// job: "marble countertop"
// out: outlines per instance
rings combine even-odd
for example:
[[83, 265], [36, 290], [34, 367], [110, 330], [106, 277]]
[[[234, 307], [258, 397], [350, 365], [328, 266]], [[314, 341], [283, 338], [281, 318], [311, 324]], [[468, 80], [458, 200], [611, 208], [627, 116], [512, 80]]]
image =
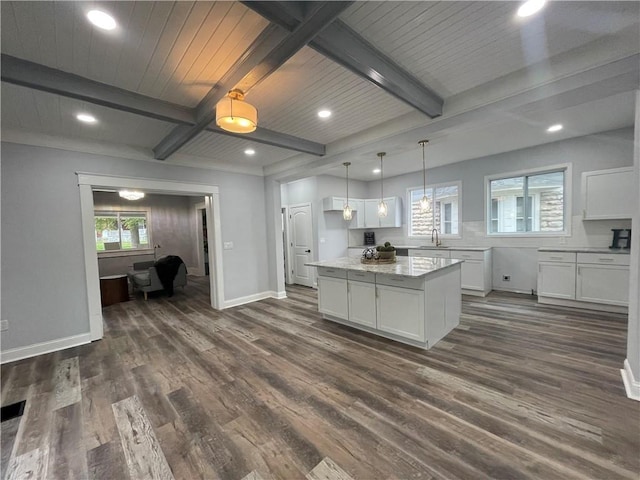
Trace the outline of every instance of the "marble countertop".
[[[447, 245], [438, 247], [427, 245], [422, 246], [408, 245], [394, 245], [396, 249], [405, 249], [428, 250], [444, 250], [463, 251], [486, 251], [491, 249], [493, 247], [476, 247], [454, 246], [449, 246]], [[361, 248], [374, 247], [377, 245], [356, 245], [352, 246], [347, 247], [349, 248]]]
[[344, 257], [335, 259], [324, 261], [306, 263], [307, 266], [333, 268], [341, 270], [347, 270], [404, 276], [409, 277], [419, 277], [431, 274], [443, 269], [451, 267], [463, 262], [460, 260], [440, 258], [420, 257], [397, 257], [396, 263], [386, 264], [365, 264], [361, 263], [359, 258], [349, 257]]
[[630, 249], [611, 249], [607, 247], [540, 247], [537, 251], [546, 252], [566, 252], [589, 253], [595, 253], [618, 254], [630, 254]]

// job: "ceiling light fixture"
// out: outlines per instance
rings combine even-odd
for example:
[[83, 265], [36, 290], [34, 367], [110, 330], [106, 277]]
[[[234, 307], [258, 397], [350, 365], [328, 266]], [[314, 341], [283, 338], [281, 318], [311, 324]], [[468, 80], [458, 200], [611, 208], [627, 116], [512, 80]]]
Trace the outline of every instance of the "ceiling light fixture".
[[344, 162], [343, 164], [346, 168], [346, 202], [343, 208], [343, 219], [349, 222], [352, 218], [352, 209], [349, 205], [349, 181], [348, 172], [351, 162]]
[[321, 110], [319, 111], [318, 112], [318, 116], [321, 118], [327, 118], [331, 116], [332, 114], [333, 113], [329, 110]]
[[145, 196], [144, 192], [138, 191], [120, 190], [119, 192], [119, 196], [128, 200], [138, 200], [142, 198]]
[[542, 9], [546, 5], [546, 0], [528, 0], [519, 7], [517, 14], [520, 17], [527, 17], [532, 15], [536, 13]]
[[551, 133], [559, 131], [563, 129], [563, 125], [561, 124], [557, 124], [550, 126], [546, 131]]
[[89, 114], [81, 113], [76, 115], [77, 120], [82, 121], [80, 122], [88, 123], [92, 124], [97, 122], [97, 119], [93, 116]]
[[382, 171], [378, 168], [374, 169], [372, 172], [375, 174], [377, 174], [381, 172]]
[[244, 93], [238, 89], [233, 89], [228, 94], [216, 104], [216, 122], [217, 126], [224, 130], [235, 133], [250, 133], [256, 130], [257, 126], [257, 111], [254, 106], [244, 101]]
[[422, 154], [423, 176], [423, 196], [419, 203], [421, 212], [427, 212], [429, 209], [429, 200], [427, 196], [426, 187], [426, 174], [425, 151], [425, 146], [430, 140], [422, 140], [418, 142], [422, 149]]
[[381, 189], [381, 199], [378, 205], [378, 217], [386, 217], [388, 211], [386, 203], [384, 202], [383, 189], [383, 157], [387, 154], [384, 152], [380, 152], [376, 155], [378, 155], [380, 159], [380, 167], [381, 181], [380, 185]]
[[102, 11], [98, 10], [92, 10], [87, 13], [87, 17], [92, 24], [101, 29], [106, 30], [112, 30], [116, 28], [117, 24], [114, 18], [110, 15]]
[[255, 150], [251, 148], [248, 148], [243, 152], [247, 155], [254, 155], [256, 153]]

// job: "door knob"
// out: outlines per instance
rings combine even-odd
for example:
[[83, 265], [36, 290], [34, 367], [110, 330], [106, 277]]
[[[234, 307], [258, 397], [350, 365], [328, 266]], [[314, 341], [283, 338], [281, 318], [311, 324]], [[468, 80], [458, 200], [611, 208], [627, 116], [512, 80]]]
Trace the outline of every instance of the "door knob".
[[311, 250], [305, 250], [305, 253], [311, 253]]

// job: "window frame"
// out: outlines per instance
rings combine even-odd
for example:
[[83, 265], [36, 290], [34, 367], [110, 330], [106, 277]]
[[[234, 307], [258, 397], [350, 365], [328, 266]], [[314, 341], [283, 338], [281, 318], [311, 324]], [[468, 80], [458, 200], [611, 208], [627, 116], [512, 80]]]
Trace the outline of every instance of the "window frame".
[[[488, 237], [508, 237], [515, 238], [538, 237], [567, 237], [571, 236], [572, 219], [572, 163], [566, 163], [530, 169], [498, 174], [488, 175], [484, 177], [484, 213], [485, 232]], [[564, 172], [563, 199], [563, 208], [564, 228], [562, 231], [548, 232], [536, 232], [532, 231], [518, 232], [501, 232], [491, 233], [492, 212], [491, 208], [492, 204], [490, 184], [494, 180], [506, 179], [518, 177], [527, 177], [551, 173]], [[532, 197], [532, 204], [535, 209], [540, 207], [538, 199]], [[526, 186], [528, 182], [525, 182], [524, 196], [530, 196]], [[532, 217], [532, 224], [535, 223]]]
[[[153, 241], [151, 223], [151, 209], [148, 207], [143, 207], [133, 206], [129, 208], [105, 206], [94, 206], [93, 218], [95, 223], [95, 217], [98, 216], [102, 213], [107, 214], [117, 214], [118, 216], [129, 213], [136, 214], [143, 213], [146, 215], [147, 231], [147, 235], [149, 242], [149, 248], [129, 249], [107, 250], [97, 250], [97, 245], [93, 245], [99, 257], [116, 257], [147, 254], [153, 253]], [[94, 237], [95, 235], [95, 225], [94, 227]]]
[[[443, 228], [442, 212], [441, 215], [441, 225], [438, 231], [440, 238], [457, 239], [462, 238], [462, 188], [462, 181], [453, 181], [449, 182], [444, 182], [433, 184], [427, 184], [425, 189], [433, 189], [433, 200], [434, 204], [436, 200], [436, 189], [442, 187], [457, 187], [458, 195], [457, 194], [458, 203], [457, 222], [451, 221], [451, 225], [457, 224], [457, 234], [445, 234], [441, 231]], [[407, 238], [418, 239], [430, 238], [430, 234], [424, 235], [412, 235], [412, 219], [411, 196], [412, 192], [416, 190], [424, 191], [423, 186], [415, 186], [406, 188], [406, 206]], [[434, 226], [435, 224], [435, 213], [434, 214]], [[453, 208], [451, 214], [453, 215]]]

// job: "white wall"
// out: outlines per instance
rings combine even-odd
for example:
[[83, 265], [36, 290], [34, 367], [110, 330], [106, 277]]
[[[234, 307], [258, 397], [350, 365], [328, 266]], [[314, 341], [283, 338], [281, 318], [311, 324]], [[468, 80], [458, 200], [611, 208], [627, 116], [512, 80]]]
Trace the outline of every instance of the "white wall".
[[177, 166], [161, 162], [136, 161], [48, 148], [1, 143], [2, 163], [1, 188], [2, 212], [2, 318], [10, 321], [9, 330], [2, 334], [1, 349], [5, 350], [87, 333], [89, 328], [80, 209], [80, 199], [75, 172], [81, 172], [184, 181], [219, 186], [222, 231], [223, 241], [234, 241], [234, 249], [223, 251], [225, 301], [270, 290], [267, 257], [264, 181], [262, 177]]
[[[633, 165], [633, 128], [627, 128], [603, 133], [575, 138], [502, 154], [479, 158], [427, 170], [427, 184], [462, 181], [462, 233], [459, 239], [445, 239], [443, 244], [454, 246], [493, 246], [493, 288], [530, 293], [536, 287], [537, 281], [536, 249], [541, 246], [565, 245], [580, 246], [608, 246], [611, 241], [611, 228], [630, 228], [630, 221], [582, 221], [581, 182], [581, 172]], [[525, 237], [521, 238], [487, 237], [484, 219], [484, 176], [520, 171], [571, 162], [572, 168], [571, 222], [572, 228], [571, 237]], [[399, 228], [375, 229], [377, 244], [388, 240], [396, 245], [421, 245], [430, 244], [430, 238], [409, 238], [407, 231], [407, 188], [422, 186], [422, 171], [385, 179], [384, 184], [385, 195], [403, 197], [403, 226]], [[379, 181], [368, 182], [368, 198], [378, 198], [380, 185]], [[362, 245], [362, 231], [353, 229], [350, 233], [350, 245]], [[511, 282], [502, 282], [502, 275], [511, 275]]]

